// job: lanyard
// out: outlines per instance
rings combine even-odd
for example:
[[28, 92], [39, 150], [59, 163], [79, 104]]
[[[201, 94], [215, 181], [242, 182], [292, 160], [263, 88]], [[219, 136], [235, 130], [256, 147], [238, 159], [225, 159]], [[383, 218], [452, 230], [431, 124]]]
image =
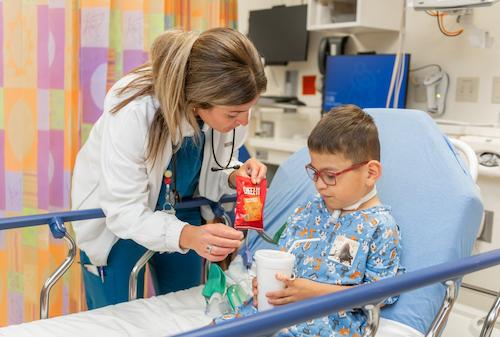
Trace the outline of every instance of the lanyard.
[[[176, 154], [174, 154], [172, 158], [172, 171], [168, 170], [165, 171], [164, 174], [165, 179], [164, 180], [166, 188], [165, 191], [165, 198], [164, 202], [162, 206], [162, 211], [166, 212], [166, 213], [175, 215], [176, 211], [175, 210], [175, 204], [180, 201], [181, 197], [177, 190], [176, 159]], [[174, 185], [171, 190], [172, 179], [172, 175], [174, 180]]]

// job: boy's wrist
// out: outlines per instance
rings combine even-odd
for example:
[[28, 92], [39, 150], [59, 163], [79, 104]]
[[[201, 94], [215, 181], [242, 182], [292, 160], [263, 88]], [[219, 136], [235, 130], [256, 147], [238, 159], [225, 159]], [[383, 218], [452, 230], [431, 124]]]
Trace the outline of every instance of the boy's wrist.
[[340, 286], [332, 284], [322, 283], [318, 282], [318, 286], [316, 287], [315, 288], [316, 296], [320, 296], [330, 294], [344, 289], [346, 287], [344, 286]]

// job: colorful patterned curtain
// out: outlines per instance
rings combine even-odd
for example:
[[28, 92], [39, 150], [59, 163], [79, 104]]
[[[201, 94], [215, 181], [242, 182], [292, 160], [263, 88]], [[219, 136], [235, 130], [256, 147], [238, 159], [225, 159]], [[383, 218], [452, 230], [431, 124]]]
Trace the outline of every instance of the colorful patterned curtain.
[[[103, 99], [107, 89], [122, 75], [146, 61], [150, 44], [160, 32], [173, 27], [198, 30], [219, 26], [236, 27], [237, 13], [237, 0], [35, 0], [30, 1], [0, 0], [0, 216], [8, 217], [68, 209], [70, 181], [75, 156], [93, 124], [102, 113]], [[4, 231], [0, 231], [0, 326], [38, 319], [39, 312], [39, 291], [45, 279], [65, 257], [67, 249], [63, 242], [52, 239], [49, 231], [45, 226]], [[84, 306], [79, 268], [75, 263], [52, 291], [50, 301], [50, 315], [54, 316], [81, 310]]]

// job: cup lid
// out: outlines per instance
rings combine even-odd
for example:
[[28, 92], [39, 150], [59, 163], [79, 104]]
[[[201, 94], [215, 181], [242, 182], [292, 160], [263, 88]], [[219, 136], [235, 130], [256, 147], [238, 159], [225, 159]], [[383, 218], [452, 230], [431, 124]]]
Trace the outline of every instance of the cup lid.
[[277, 250], [267, 249], [263, 249], [255, 251], [254, 258], [258, 265], [260, 262], [268, 267], [277, 267], [289, 265], [293, 265], [295, 261], [295, 255], [287, 252]]

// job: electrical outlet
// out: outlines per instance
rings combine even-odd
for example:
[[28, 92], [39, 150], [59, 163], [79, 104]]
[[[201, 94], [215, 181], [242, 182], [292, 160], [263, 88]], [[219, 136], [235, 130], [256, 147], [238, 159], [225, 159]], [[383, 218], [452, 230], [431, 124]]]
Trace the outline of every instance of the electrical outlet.
[[478, 98], [479, 78], [477, 77], [457, 77], [456, 100], [458, 102], [477, 102]]
[[492, 91], [492, 98], [491, 102], [494, 103], [500, 103], [500, 77], [495, 77], [493, 78]]

